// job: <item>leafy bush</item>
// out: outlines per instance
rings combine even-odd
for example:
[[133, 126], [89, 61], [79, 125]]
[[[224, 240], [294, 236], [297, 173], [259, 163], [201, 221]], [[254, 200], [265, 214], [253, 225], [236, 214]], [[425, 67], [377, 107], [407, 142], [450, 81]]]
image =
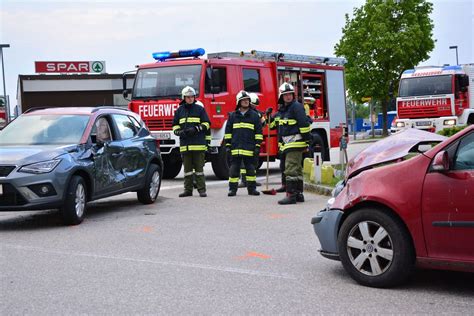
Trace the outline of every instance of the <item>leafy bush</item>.
[[442, 130], [437, 133], [439, 134], [448, 137], [449, 137], [464, 129], [467, 126], [456, 126], [449, 128], [445, 128]]

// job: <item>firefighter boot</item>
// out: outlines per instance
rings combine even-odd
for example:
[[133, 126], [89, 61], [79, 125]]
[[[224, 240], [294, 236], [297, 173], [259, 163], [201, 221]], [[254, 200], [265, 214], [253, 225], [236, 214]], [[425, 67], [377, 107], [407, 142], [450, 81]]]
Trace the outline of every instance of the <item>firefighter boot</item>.
[[305, 202], [304, 195], [303, 196], [304, 188], [304, 184], [303, 180], [298, 180], [296, 199], [297, 202]]
[[[229, 190], [228, 195], [229, 197], [236, 196], [236, 195], [238, 188], [238, 182], [233, 182], [229, 182]], [[237, 180], [238, 181], [238, 177]]]
[[283, 205], [296, 204], [296, 199], [297, 195], [296, 188], [296, 183], [292, 181], [288, 181], [287, 184], [286, 189], [287, 187], [286, 196], [284, 199], [278, 201], [278, 204]]
[[192, 192], [188, 191], [185, 191], [181, 193], [180, 192], [179, 197], [185, 197], [192, 196]]
[[286, 192], [286, 177], [284, 173], [282, 173], [281, 178], [281, 180], [282, 184], [280, 188], [276, 189], [276, 192], [281, 193]]
[[256, 190], [256, 185], [255, 181], [248, 181], [248, 195], [251, 195], [256, 196], [260, 195], [260, 192]]

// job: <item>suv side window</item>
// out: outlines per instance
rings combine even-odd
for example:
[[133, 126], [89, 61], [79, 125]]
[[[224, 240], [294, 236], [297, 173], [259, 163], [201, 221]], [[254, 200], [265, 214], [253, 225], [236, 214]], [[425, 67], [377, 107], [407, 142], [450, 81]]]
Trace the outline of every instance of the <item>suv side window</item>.
[[93, 142], [95, 137], [95, 142], [105, 143], [113, 140], [113, 138], [110, 126], [108, 119], [104, 116], [100, 116], [95, 122], [91, 132], [91, 136], [95, 136], [93, 138]]
[[113, 114], [113, 118], [116, 124], [122, 139], [126, 139], [134, 137], [137, 133], [137, 131], [133, 123], [127, 115]]
[[474, 170], [474, 133], [471, 133], [461, 139], [456, 155], [454, 162], [454, 170]]
[[244, 90], [248, 92], [261, 92], [260, 87], [260, 80], [259, 71], [256, 69], [245, 69], [244, 67], [243, 72]]
[[[207, 67], [206, 71], [205, 88], [205, 93], [217, 93], [226, 92], [227, 90], [227, 85], [226, 68]], [[211, 85], [214, 90], [215, 91], [211, 91]]]

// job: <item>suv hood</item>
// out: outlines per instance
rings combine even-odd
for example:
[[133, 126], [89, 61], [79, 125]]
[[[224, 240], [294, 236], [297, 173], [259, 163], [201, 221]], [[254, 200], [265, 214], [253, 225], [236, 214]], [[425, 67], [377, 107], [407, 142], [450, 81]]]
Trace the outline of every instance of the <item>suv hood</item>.
[[27, 164], [50, 160], [77, 148], [77, 145], [70, 146], [66, 146], [58, 147], [57, 145], [53, 146], [48, 146], [42, 145], [40, 146], [5, 146], [0, 148], [0, 164], [5, 165], [15, 165], [19, 166]]
[[346, 177], [349, 178], [363, 170], [379, 164], [389, 162], [406, 156], [413, 148], [421, 143], [441, 142], [448, 138], [434, 133], [433, 133], [411, 128], [412, 129], [406, 129], [386, 138], [376, 142], [365, 149], [358, 154], [349, 161], [346, 172]]

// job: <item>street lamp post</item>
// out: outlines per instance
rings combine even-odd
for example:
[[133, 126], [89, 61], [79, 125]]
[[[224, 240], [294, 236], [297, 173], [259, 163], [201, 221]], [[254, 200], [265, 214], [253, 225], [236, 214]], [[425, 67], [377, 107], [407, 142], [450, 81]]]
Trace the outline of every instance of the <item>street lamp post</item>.
[[455, 49], [456, 51], [456, 64], [459, 65], [458, 58], [458, 47], [457, 45], [455, 46], [449, 46], [449, 49]]
[[3, 48], [8, 48], [11, 46], [8, 44], [0, 44], [0, 51], [2, 68], [3, 88], [3, 93], [5, 102], [4, 107], [5, 105], [6, 122], [8, 123], [10, 120], [10, 113], [9, 106], [6, 94], [5, 74], [4, 67], [3, 52]]

